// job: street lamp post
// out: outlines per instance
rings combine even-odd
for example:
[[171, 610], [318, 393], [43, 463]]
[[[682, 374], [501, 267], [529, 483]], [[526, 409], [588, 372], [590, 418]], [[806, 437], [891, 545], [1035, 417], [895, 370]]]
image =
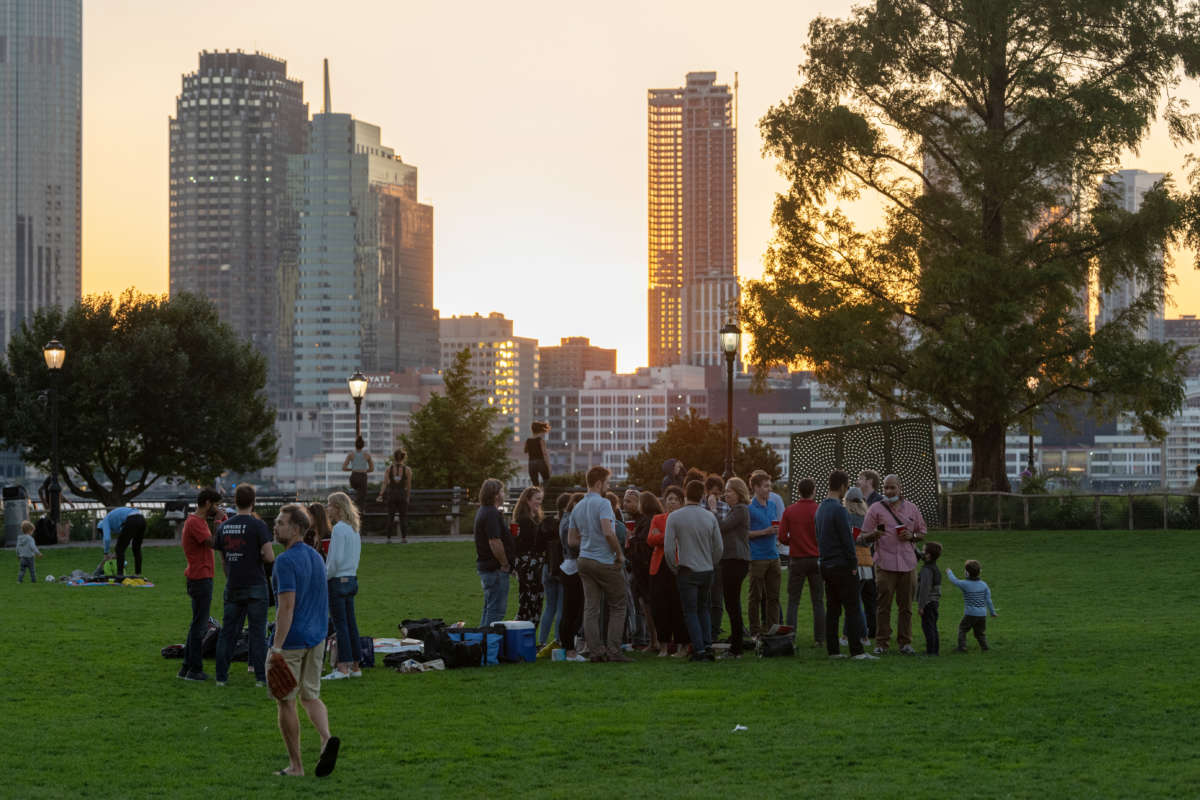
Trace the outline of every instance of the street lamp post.
[[49, 502], [48, 512], [56, 530], [60, 520], [61, 488], [58, 481], [59, 465], [58, 430], [58, 403], [56, 387], [57, 381], [56, 376], [65, 361], [65, 347], [57, 339], [53, 339], [42, 348], [45, 364], [52, 374], [50, 387], [52, 411], [52, 468], [50, 484], [47, 489], [47, 498]]
[[740, 339], [741, 333], [737, 325], [731, 322], [722, 327], [719, 333], [721, 347], [725, 355], [727, 366], [727, 436], [725, 460], [724, 479], [728, 480], [733, 474], [734, 431], [733, 426], [733, 378], [734, 364], [740, 348]]
[[354, 373], [347, 381], [350, 394], [354, 401], [355, 405], [355, 420], [356, 440], [361, 437], [361, 406], [362, 400], [367, 391], [368, 381], [360, 370]]
[[[1027, 469], [1031, 477], [1036, 475], [1034, 441], [1034, 411], [1031, 410], [1029, 419], [1028, 436], [1028, 444]], [[1032, 376], [1026, 380], [1032, 397], [1036, 393], [1039, 382], [1038, 378]]]

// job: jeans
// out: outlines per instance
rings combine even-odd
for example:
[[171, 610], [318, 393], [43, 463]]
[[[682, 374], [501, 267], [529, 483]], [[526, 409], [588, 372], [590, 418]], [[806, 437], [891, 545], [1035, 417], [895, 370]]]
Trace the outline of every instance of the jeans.
[[788, 571], [788, 598], [786, 624], [797, 630], [798, 609], [806, 581], [808, 585], [813, 617], [813, 641], [818, 644], [824, 643], [826, 634], [825, 627], [825, 614], [823, 585], [817, 557], [797, 557], [790, 559]]
[[940, 651], [940, 637], [938, 629], [939, 604], [935, 601], [926, 604], [921, 615], [921, 625], [926, 644], [926, 655], [938, 655]]
[[243, 620], [248, 618], [249, 623], [248, 642], [248, 660], [254, 671], [256, 680], [265, 681], [267, 597], [268, 591], [265, 583], [257, 586], [226, 588], [224, 594], [224, 607], [222, 627], [217, 646], [215, 672], [217, 681], [223, 682], [227, 680], [230, 663], [234, 648], [242, 630]]
[[19, 574], [18, 583], [23, 582], [24, 574], [28, 569], [32, 583], [37, 581], [35, 565], [35, 559], [32, 557], [21, 557], [19, 560]]
[[550, 639], [553, 630], [557, 636], [561, 637], [561, 623], [563, 612], [563, 585], [553, 574], [552, 568], [546, 564], [542, 571], [542, 577], [545, 594], [545, 604], [541, 617], [538, 639], [539, 648], [547, 643]]
[[744, 651], [744, 630], [741, 609], [741, 589], [749, 569], [749, 561], [737, 559], [728, 559], [721, 562], [721, 588], [731, 625], [730, 652], [736, 655]]
[[132, 546], [135, 568], [134, 574], [142, 575], [142, 544], [146, 529], [146, 518], [140, 514], [132, 514], [126, 518], [120, 530], [115, 550], [117, 565], [117, 574], [124, 575], [126, 547]]
[[355, 599], [358, 589], [357, 578], [352, 576], [330, 578], [328, 586], [330, 613], [337, 638], [337, 657], [340, 664], [350, 662], [361, 664], [361, 645], [355, 612]]
[[[623, 569], [619, 563], [607, 564], [588, 558], [577, 559], [584, 595], [584, 633], [591, 656], [620, 655], [626, 617], [626, 586]], [[607, 612], [607, 624], [602, 631], [601, 625], [602, 610]]]
[[826, 648], [829, 655], [837, 655], [841, 652], [837, 635], [839, 615], [844, 608], [852, 623], [847, 637], [851, 654], [856, 655], [863, 653], [862, 639], [865, 635], [858, 612], [859, 604], [859, 592], [857, 568], [844, 566], [822, 566], [821, 571], [825, 586], [826, 602]]
[[191, 600], [192, 615], [184, 650], [184, 667], [189, 672], [203, 672], [202, 650], [204, 635], [207, 630], [207, 623], [210, 612], [213, 588], [213, 578], [187, 579], [187, 593]]
[[712, 570], [697, 572], [681, 566], [676, 577], [685, 624], [692, 646], [694, 655], [705, 653], [711, 649], [712, 641], [710, 621]]
[[495, 622], [503, 621], [506, 615], [509, 590], [509, 573], [499, 569], [486, 571], [477, 569], [483, 590], [483, 606], [480, 627], [486, 627]]
[[561, 580], [562, 604], [562, 615], [559, 627], [559, 638], [564, 649], [570, 651], [576, 650], [576, 639], [582, 628], [584, 601], [584, 594], [580, 577], [577, 573], [572, 575], [564, 575]]
[[861, 605], [864, 611], [866, 621], [867, 637], [874, 640], [876, 635], [877, 627], [877, 615], [875, 611], [877, 604], [877, 593], [875, 577], [866, 578], [860, 578], [860, 591]]

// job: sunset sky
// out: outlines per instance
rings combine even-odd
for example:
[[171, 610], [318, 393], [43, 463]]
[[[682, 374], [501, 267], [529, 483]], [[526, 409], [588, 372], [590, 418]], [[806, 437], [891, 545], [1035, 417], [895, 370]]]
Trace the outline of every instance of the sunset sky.
[[[333, 109], [382, 126], [383, 142], [420, 170], [419, 198], [435, 208], [435, 303], [443, 315], [500, 312], [515, 320], [516, 333], [553, 345], [562, 336], [588, 335], [596, 345], [618, 348], [620, 370], [641, 366], [646, 360], [646, 89], [682, 85], [687, 71], [715, 70], [724, 84], [740, 76], [738, 259], [742, 279], [760, 276], [774, 194], [783, 187], [772, 163], [763, 158], [757, 120], [793, 88], [809, 21], [817, 14], [842, 15], [849, 2], [622, 2], [575, 6], [558, 2], [423, 4], [363, 0], [351, 3], [211, 0], [202, 4], [165, 3], [160, 0], [95, 0], [84, 5], [83, 146], [83, 292], [167, 291], [168, 125], [182, 74], [197, 69], [199, 50], [259, 50], [287, 60], [289, 75], [303, 81], [310, 112], [320, 111], [322, 57], [331, 59]], [[1184, 159], [1157, 129], [1149, 143], [1122, 166], [1181, 174]], [[1170, 315], [1200, 312], [1200, 275], [1181, 260]], [[1200, 107], [1200, 89], [1190, 84], [1182, 93]]]

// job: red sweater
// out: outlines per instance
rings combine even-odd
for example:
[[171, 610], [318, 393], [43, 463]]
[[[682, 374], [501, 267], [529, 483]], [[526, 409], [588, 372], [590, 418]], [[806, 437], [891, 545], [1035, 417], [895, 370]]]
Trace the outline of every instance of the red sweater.
[[815, 558], [820, 555], [816, 540], [815, 523], [815, 516], [818, 504], [814, 499], [802, 499], [784, 510], [779, 526], [778, 539], [780, 543], [789, 545], [789, 558]]

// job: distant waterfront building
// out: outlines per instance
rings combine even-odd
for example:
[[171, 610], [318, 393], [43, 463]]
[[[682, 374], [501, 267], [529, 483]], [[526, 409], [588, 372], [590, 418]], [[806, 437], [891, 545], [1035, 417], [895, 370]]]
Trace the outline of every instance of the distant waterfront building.
[[287, 77], [286, 61], [260, 53], [201, 52], [197, 71], [184, 75], [174, 117], [170, 119], [169, 263], [171, 296], [185, 291], [208, 298], [241, 340], [249, 341], [268, 360], [267, 393], [276, 404], [290, 401], [291, 357], [282, 328], [290, 315], [291, 296], [284, 289], [294, 283], [295, 256], [295, 215], [288, 198], [288, 156], [306, 150], [308, 106], [303, 101], [303, 82]]
[[300, 211], [298, 274], [295, 296], [292, 349], [295, 363], [295, 403], [299, 408], [324, 404], [329, 389], [345, 389], [345, 381], [357, 368], [371, 374], [439, 365], [438, 315], [433, 306], [433, 208], [417, 202], [417, 168], [404, 163], [391, 148], [381, 145], [380, 128], [343, 113], [329, 112], [327, 83], [325, 112], [312, 116], [308, 152], [290, 158], [292, 201]]
[[534, 421], [533, 402], [534, 392], [539, 383], [538, 343], [535, 339], [513, 336], [513, 321], [494, 311], [485, 317], [479, 315], [442, 318], [440, 324], [441, 367], [443, 371], [453, 365], [456, 354], [464, 349], [470, 350], [474, 386], [484, 391], [484, 402], [502, 411], [497, 425], [512, 427], [514, 445], [530, 435], [529, 425]]
[[652, 367], [681, 363], [700, 366], [721, 365], [724, 358], [719, 346], [718, 331], [735, 312], [738, 298], [736, 231], [736, 130], [733, 109], [734, 96], [727, 85], [716, 85], [716, 72], [687, 73], [685, 87], [648, 90], [648, 363]]
[[588, 337], [562, 337], [558, 346], [539, 346], [539, 388], [557, 388], [582, 387], [586, 371], [616, 372], [616, 350], [591, 345]]
[[1200, 320], [1194, 315], [1182, 315], [1178, 318], [1164, 319], [1164, 339], [1173, 342], [1182, 347], [1192, 347], [1186, 374], [1191, 378], [1200, 377]]
[[82, 0], [9, 0], [0, 7], [0, 344], [6, 352], [12, 331], [31, 319], [38, 309], [49, 306], [70, 307], [81, 297], [81, 166]]
[[[1144, 195], [1166, 176], [1161, 173], [1151, 173], [1138, 169], [1120, 170], [1105, 178], [1105, 182], [1119, 191], [1120, 206], [1130, 213], [1136, 213], [1141, 209]], [[1107, 290], [1100, 293], [1099, 306], [1096, 323], [1098, 327], [1110, 323], [1150, 287], [1134, 279], [1122, 279]], [[1148, 316], [1140, 333], [1145, 339], [1162, 340], [1164, 336], [1164, 322], [1165, 312], [1164, 303], [1160, 300], [1157, 309]], [[1158, 258], [1162, 259], [1161, 249]]]

